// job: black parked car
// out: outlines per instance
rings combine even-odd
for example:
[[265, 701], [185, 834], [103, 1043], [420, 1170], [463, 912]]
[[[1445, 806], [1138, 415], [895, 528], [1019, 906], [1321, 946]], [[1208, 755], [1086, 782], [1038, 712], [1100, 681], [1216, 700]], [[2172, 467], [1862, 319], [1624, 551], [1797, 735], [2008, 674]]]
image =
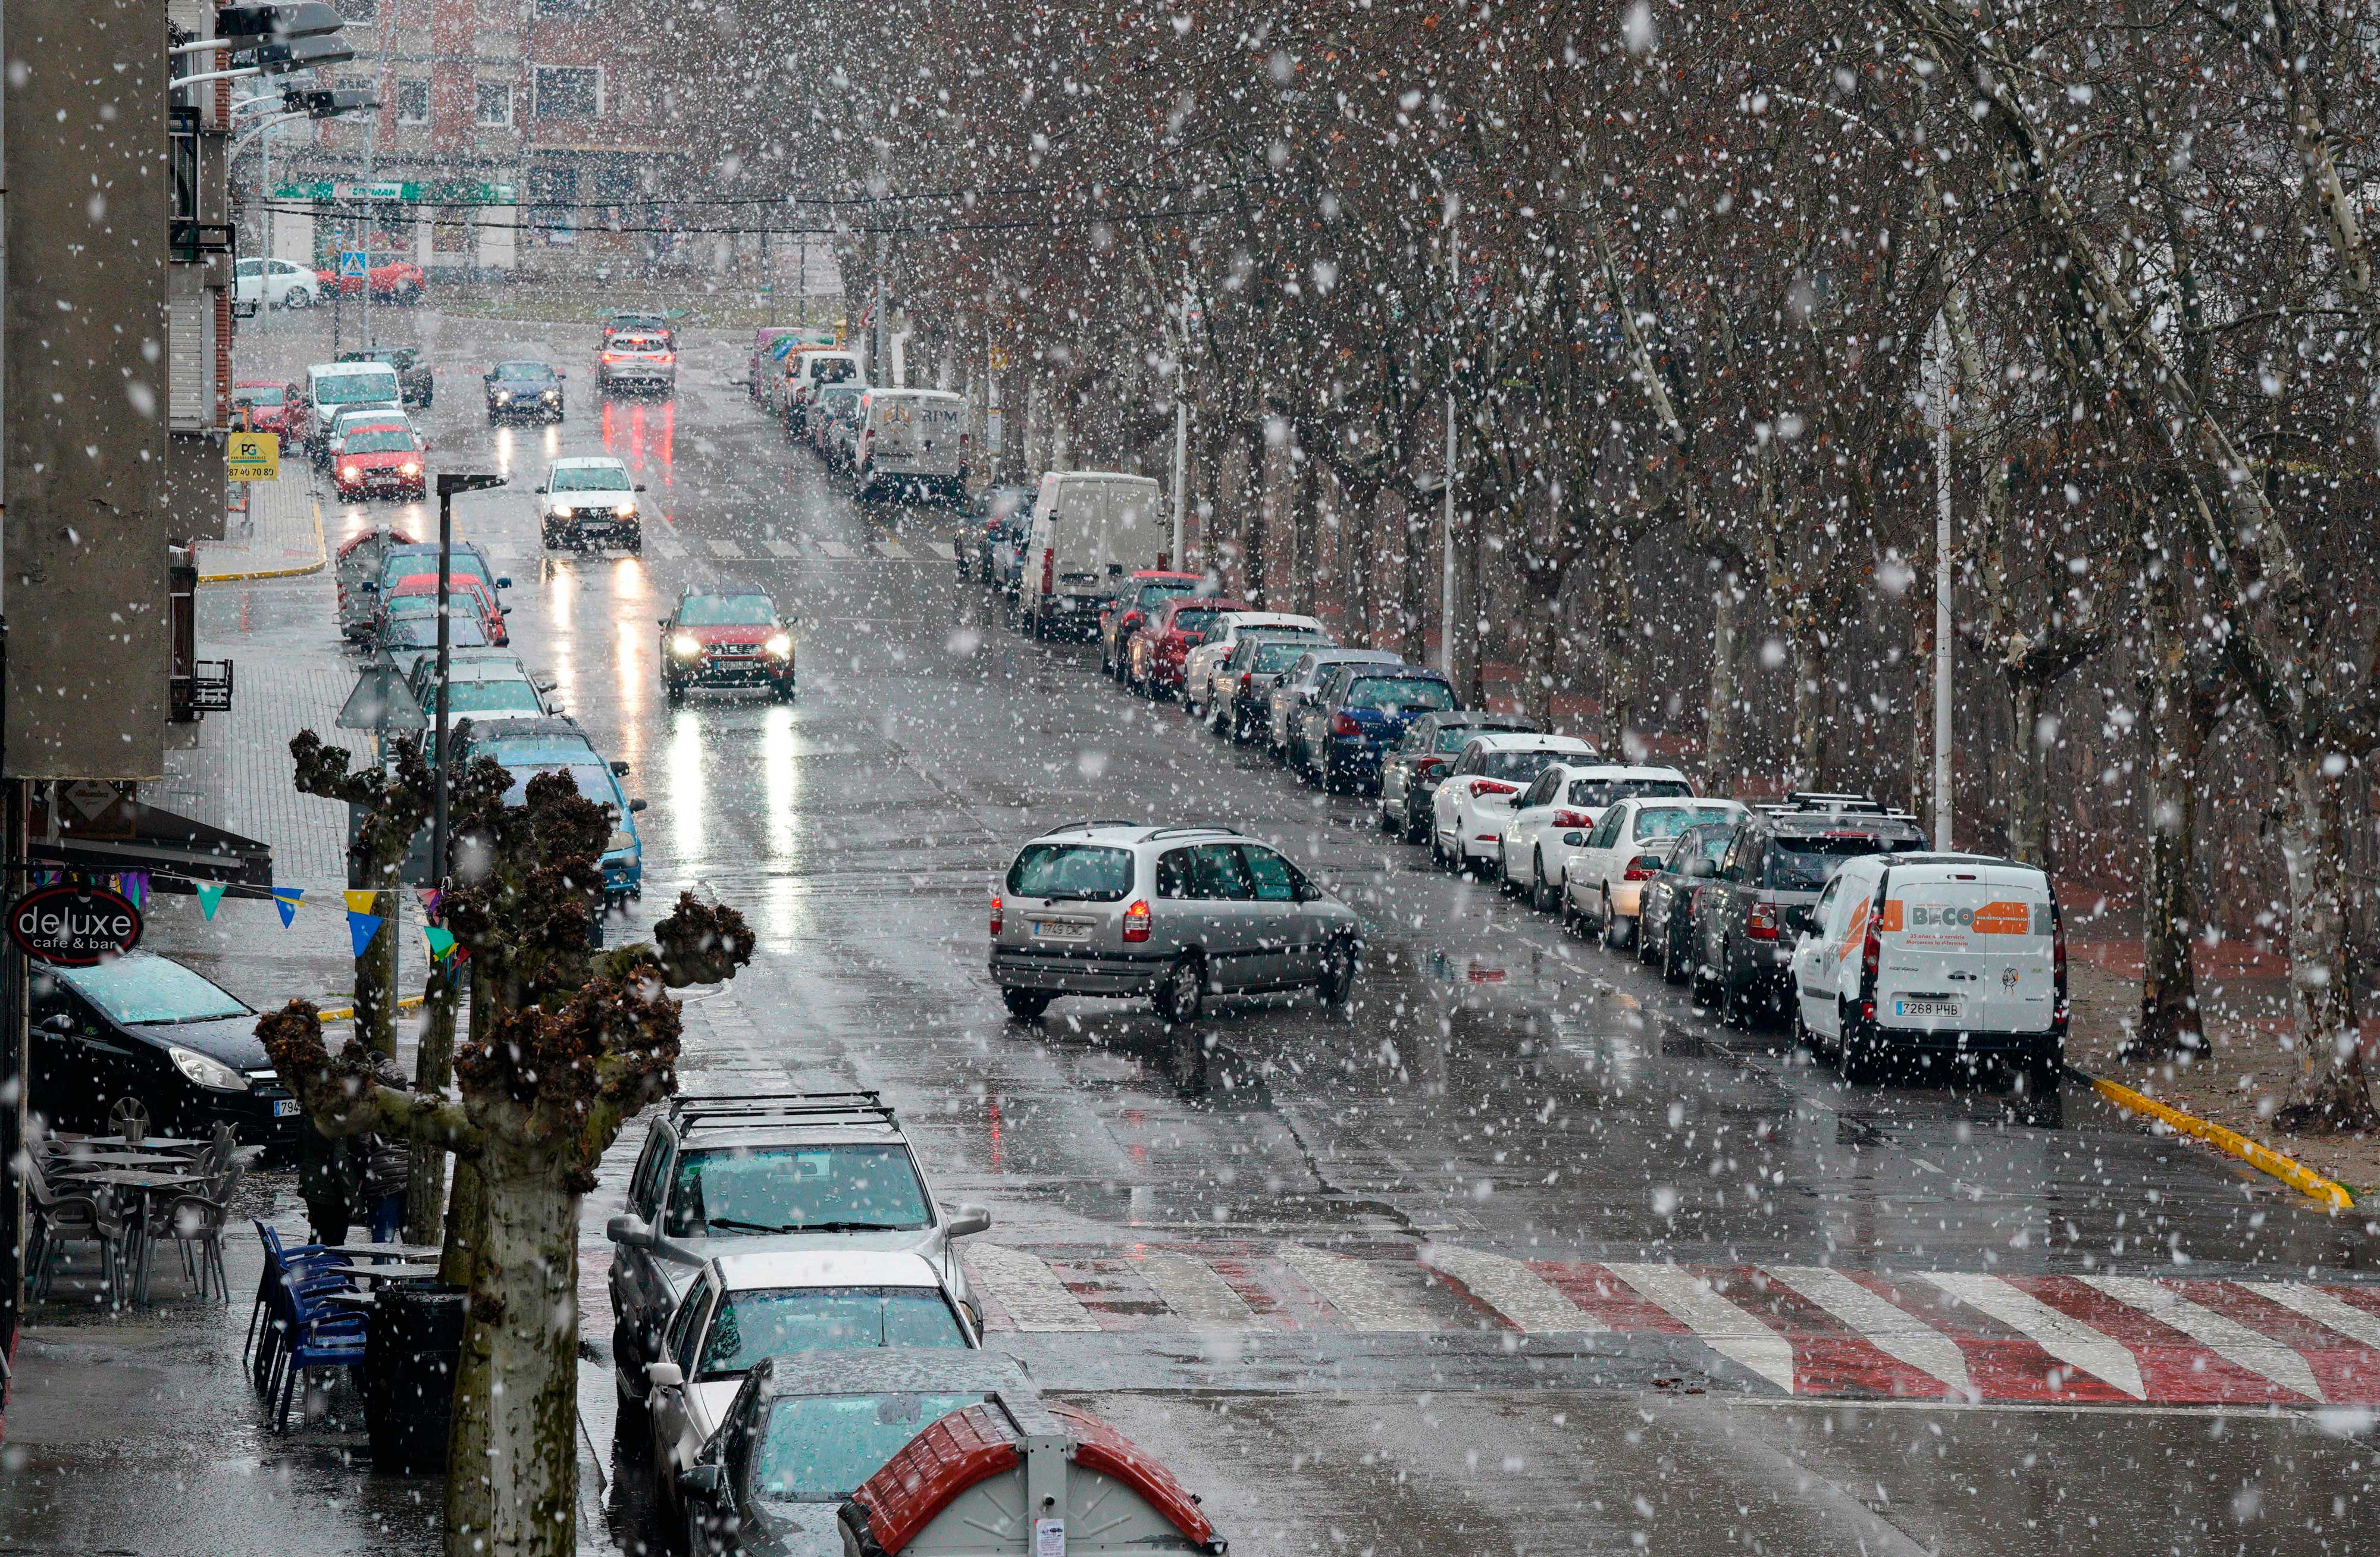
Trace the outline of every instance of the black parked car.
[[1691, 825], [1658, 849], [1661, 866], [1642, 886], [1635, 947], [1640, 961], [1658, 966], [1668, 982], [1683, 982], [1688, 976], [1693, 944], [1693, 913], [1695, 890], [1710, 881], [1735, 829], [1734, 821]]
[[35, 967], [30, 981], [31, 1108], [55, 1126], [91, 1134], [120, 1135], [128, 1125], [143, 1134], [204, 1139], [218, 1123], [229, 1125], [244, 1144], [283, 1148], [295, 1144], [298, 1126], [298, 1105], [282, 1084], [255, 1031], [258, 1013], [198, 973], [165, 957], [137, 951], [88, 968]]
[[1431, 825], [1435, 789], [1471, 736], [1487, 733], [1536, 733], [1536, 724], [1523, 717], [1467, 709], [1421, 714], [1407, 726], [1402, 738], [1382, 760], [1378, 792], [1380, 826], [1409, 843], [1425, 842]]
[[397, 372], [402, 404], [428, 408], [431, 406], [434, 393], [434, 374], [430, 365], [422, 361], [418, 348], [407, 347], [380, 347], [340, 352], [336, 359], [342, 362], [370, 361], [385, 362]]
[[1697, 999], [1719, 1005], [1723, 1019], [1749, 1021], [1754, 1003], [1773, 1012], [1783, 1011], [1791, 992], [1791, 953], [1800, 937], [1815, 928], [1812, 909], [1834, 872], [1846, 859], [1870, 854], [1925, 849], [1928, 841], [1912, 818], [1891, 810], [1867, 796], [1794, 793], [1781, 804], [1759, 807], [1737, 825], [1712, 880], [1696, 892], [1694, 911], [1694, 957], [1691, 972]]
[[482, 379], [490, 425], [510, 420], [532, 420], [559, 423], [565, 417], [564, 374], [540, 360], [516, 360], [496, 363]]

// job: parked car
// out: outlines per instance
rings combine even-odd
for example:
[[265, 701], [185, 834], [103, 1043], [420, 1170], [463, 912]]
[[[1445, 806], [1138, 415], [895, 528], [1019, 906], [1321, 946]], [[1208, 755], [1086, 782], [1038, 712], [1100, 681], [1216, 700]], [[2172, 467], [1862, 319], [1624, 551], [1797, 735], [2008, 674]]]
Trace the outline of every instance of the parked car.
[[315, 464], [327, 472], [334, 471], [349, 434], [362, 429], [399, 429], [418, 435], [418, 430], [399, 407], [376, 405], [343, 407], [330, 418], [315, 445]]
[[189, 967], [163, 956], [137, 949], [88, 967], [32, 966], [29, 968], [30, 1107], [51, 1126], [91, 1134], [122, 1135], [128, 1126], [141, 1133], [204, 1139], [217, 1124], [228, 1125], [244, 1143], [281, 1148], [295, 1144], [299, 1112], [255, 1033], [258, 1013]]
[[1328, 793], [1367, 791], [1376, 782], [1385, 753], [1400, 740], [1406, 725], [1422, 712], [1452, 711], [1458, 701], [1450, 682], [1439, 670], [1398, 663], [1342, 663], [1331, 667], [1318, 687], [1311, 705], [1298, 712], [1296, 745], [1303, 757], [1302, 775]]
[[1259, 634], [1276, 638], [1304, 637], [1321, 646], [1332, 641], [1320, 620], [1307, 615], [1257, 611], [1239, 605], [1215, 619], [1203, 641], [1189, 650], [1177, 680], [1184, 709], [1195, 716], [1203, 711], [1213, 695], [1212, 682], [1218, 670], [1243, 635]]
[[[425, 659], [434, 665], [438, 624], [435, 612], [408, 611], [405, 614], [386, 616], [370, 642], [374, 648], [388, 652], [400, 675], [409, 677]], [[448, 626], [449, 651], [492, 647], [480, 618], [475, 612], [450, 615]]]
[[339, 353], [337, 361], [381, 362], [392, 368], [398, 375], [401, 404], [430, 408], [434, 395], [434, 374], [431, 365], [421, 359], [419, 349], [410, 347], [375, 347]]
[[836, 1249], [723, 1254], [707, 1260], [676, 1307], [662, 1340], [662, 1358], [645, 1364], [655, 1488], [663, 1507], [684, 1519], [677, 1482], [713, 1434], [752, 1368], [767, 1356], [894, 1346], [973, 1350], [980, 1347], [979, 1332], [942, 1282], [941, 1264], [911, 1252]]
[[1548, 765], [1565, 762], [1587, 763], [1599, 760], [1590, 744], [1573, 737], [1536, 734], [1481, 733], [1472, 736], [1433, 794], [1432, 858], [1460, 871], [1479, 869], [1500, 874], [1503, 828], [1515, 800]]
[[1100, 673], [1122, 680], [1127, 667], [1126, 653], [1130, 639], [1170, 598], [1197, 595], [1204, 580], [1197, 575], [1159, 570], [1139, 570], [1123, 578], [1114, 595], [1099, 606], [1098, 636], [1101, 646]]
[[1632, 796], [1691, 797], [1694, 785], [1684, 773], [1673, 768], [1595, 762], [1569, 762], [1542, 773], [1511, 806], [1497, 855], [1500, 863], [1499, 884], [1503, 891], [1522, 893], [1540, 913], [1558, 908], [1568, 865], [1577, 848], [1611, 806]]
[[967, 1289], [964, 1269], [949, 1258], [953, 1241], [989, 1228], [990, 1215], [978, 1206], [941, 1207], [895, 1113], [874, 1091], [677, 1096], [653, 1123], [627, 1183], [624, 1212], [606, 1223], [613, 1252], [608, 1284], [616, 1323], [613, 1346], [616, 1392], [625, 1408], [641, 1408], [648, 1394], [645, 1364], [666, 1359], [660, 1343], [695, 1272], [709, 1259], [730, 1254], [837, 1251], [916, 1254], [951, 1271], [952, 1294], [979, 1330], [980, 1308]]
[[867, 1480], [927, 1429], [952, 1413], [993, 1401], [1018, 1411], [1037, 1408], [1042, 1399], [1021, 1362], [996, 1351], [889, 1347], [766, 1356], [753, 1367], [698, 1455], [679, 1478], [686, 1515], [684, 1550], [696, 1557], [741, 1552], [764, 1557], [842, 1557], [840, 1508]]
[[850, 351], [825, 350], [804, 352], [793, 360], [782, 421], [788, 435], [806, 438], [812, 411], [818, 407], [820, 391], [830, 384], [846, 384], [866, 388], [860, 359]]
[[988, 585], [995, 582], [994, 553], [1004, 529], [1015, 528], [1019, 545], [1033, 495], [1033, 488], [1021, 485], [1002, 485], [990, 488], [968, 502], [953, 541], [958, 578], [976, 577]]
[[1395, 748], [1383, 757], [1378, 783], [1378, 813], [1382, 829], [1410, 844], [1424, 842], [1431, 828], [1432, 797], [1440, 779], [1472, 736], [1483, 733], [1531, 733], [1536, 725], [1524, 718], [1474, 710], [1454, 710], [1419, 714], [1409, 725]]
[[[1356, 663], [1402, 663], [1402, 657], [1393, 651], [1340, 647], [1324, 639], [1306, 639], [1305, 651], [1275, 680], [1268, 698], [1264, 745], [1269, 754], [1295, 771], [1303, 772], [1303, 761], [1296, 749], [1300, 712], [1310, 706], [1325, 675], [1337, 664]], [[1215, 700], [1223, 701], [1220, 692]]]
[[491, 427], [508, 420], [536, 420], [559, 424], [565, 418], [565, 381], [567, 376], [540, 360], [518, 359], [495, 363], [482, 378], [488, 420]]
[[[552, 698], [555, 683], [528, 670], [509, 649], [477, 649], [450, 654], [447, 692], [450, 722], [464, 717], [537, 717], [562, 712]], [[438, 684], [434, 654], [414, 665], [407, 689], [425, 712], [434, 714]]]
[[232, 386], [233, 419], [251, 431], [275, 433], [289, 442], [291, 408], [286, 386], [270, 382], [242, 381]]
[[579, 456], [552, 460], [535, 492], [541, 510], [541, 543], [548, 550], [567, 546], [584, 550], [607, 541], [633, 553], [641, 551], [641, 518], [636, 496], [646, 489], [632, 480], [624, 462], [613, 456]]
[[890, 499], [916, 503], [963, 502], [969, 470], [965, 397], [952, 392], [870, 387], [860, 395], [857, 434], [852, 471], [859, 502]]
[[1161, 1015], [1176, 1025], [1196, 1020], [1208, 995], [1313, 987], [1333, 1006], [1346, 1003], [1361, 965], [1364, 931], [1354, 912], [1270, 846], [1225, 829], [1088, 822], [1038, 837], [1020, 849], [990, 903], [990, 971], [1011, 1015], [1030, 1020], [1058, 996], [1153, 997]]
[[328, 293], [315, 269], [285, 259], [256, 257], [237, 261], [234, 274], [234, 302], [244, 306], [242, 311], [252, 314], [259, 306], [302, 310], [317, 305]]
[[582, 727], [572, 718], [558, 715], [536, 719], [491, 719], [464, 721], [459, 726], [452, 764], [459, 771], [482, 756], [492, 758], [513, 775], [507, 803], [518, 803], [530, 778], [541, 772], [565, 772], [589, 800], [612, 809], [615, 827], [601, 858], [606, 899], [614, 904], [641, 894], [641, 845], [634, 817], [647, 808], [644, 799], [629, 799], [619, 781], [629, 773], [628, 763], [603, 760]]
[[1718, 1006], [1726, 1021], [1748, 1021], [1755, 1005], [1782, 1015], [1790, 1000], [1792, 949], [1800, 936], [1815, 929], [1814, 908], [1828, 882], [1848, 860], [1866, 855], [1923, 850], [1927, 842], [1913, 820], [1864, 796], [1795, 793], [1780, 804], [1755, 808], [1738, 824], [1712, 881], [1697, 892], [1694, 918], [1697, 937], [1693, 979], [1696, 999]]
[[809, 433], [814, 450], [830, 470], [844, 468], [849, 441], [844, 435], [853, 424], [864, 386], [856, 383], [823, 386], [819, 392], [809, 420]]
[[1271, 694], [1281, 679], [1314, 645], [1316, 640], [1304, 636], [1274, 638], [1258, 633], [1239, 638], [1210, 681], [1217, 687], [1207, 724], [1236, 745], [1264, 737], [1268, 731]]
[[319, 293], [327, 294], [334, 290], [346, 297], [363, 297], [369, 284], [370, 300], [406, 307], [419, 303], [426, 290], [427, 274], [423, 267], [392, 251], [375, 251], [369, 257], [367, 276], [342, 276], [334, 269], [318, 269], [314, 274]]
[[2057, 898], [2043, 870], [1995, 857], [1893, 852], [1848, 860], [1828, 882], [1791, 954], [1795, 1028], [1802, 1039], [1835, 1059], [1846, 1082], [1876, 1080], [1888, 1066], [1911, 1064], [1928, 1070], [2003, 1063], [2021, 1070], [2026, 1095], [2038, 1101], [2057, 1095], [2069, 1022], [2066, 945]]
[[1127, 642], [1127, 685], [1146, 697], [1160, 700], [1180, 690], [1185, 662], [1206, 639], [1222, 617], [1245, 609], [1243, 602], [1206, 595], [1183, 595], [1167, 600]]
[[702, 687], [764, 687], [775, 701], [791, 702], [796, 694], [795, 651], [790, 617], [780, 614], [769, 594], [755, 590], [701, 590], [690, 586], [681, 591], [672, 614], [660, 619], [661, 643], [658, 660], [668, 704], [680, 705], [690, 688]]
[[623, 332], [608, 335], [598, 354], [594, 379], [599, 394], [629, 391], [667, 393], [674, 389], [677, 373], [677, 354], [668, 336], [656, 333]]
[[402, 501], [420, 501], [427, 495], [428, 479], [426, 471], [427, 444], [409, 423], [370, 421], [342, 431], [331, 443], [331, 472], [336, 496], [346, 503], [383, 496]]
[[[459, 571], [449, 576], [448, 590], [450, 617], [468, 613], [477, 617], [488, 643], [502, 648], [510, 643], [502, 608], [493, 594], [475, 577]], [[387, 622], [407, 614], [436, 617], [438, 577], [433, 572], [405, 576], [379, 595], [383, 631]]]
[[748, 359], [746, 387], [755, 404], [766, 404], [767, 382], [779, 371], [778, 343], [798, 336], [803, 332], [792, 326], [762, 326], [756, 329]]
[[1076, 470], [1044, 472], [1032, 512], [1015, 607], [1016, 626], [1038, 639], [1061, 635], [1087, 636], [1096, 625], [1099, 602], [1112, 593], [1115, 580], [1132, 572], [1170, 568], [1170, 531], [1158, 482], [1151, 478], [1111, 472]]
[[[370, 641], [379, 628], [381, 598], [405, 578], [426, 571], [434, 577], [439, 548], [433, 544], [410, 541], [393, 530], [369, 531], [342, 546], [338, 566], [339, 618], [343, 635], [358, 643]], [[511, 588], [511, 579], [496, 575], [476, 545], [466, 541], [452, 548], [452, 572], [473, 577], [491, 592]]]
[[1687, 827], [1674, 841], [1656, 848], [1657, 863], [1640, 887], [1636, 947], [1639, 959], [1658, 966], [1666, 982], [1682, 984], [1687, 980], [1696, 942], [1692, 918], [1697, 892], [1713, 876], [1733, 833], [1734, 821]]
[[[1731, 825], [1742, 816], [1745, 808], [1730, 799], [1708, 799], [1684, 803], [1670, 799], [1630, 797], [1620, 800], [1602, 810], [1595, 824], [1584, 831], [1563, 828], [1553, 841], [1571, 849], [1557, 876], [1549, 858], [1544, 872], [1557, 881], [1564, 924], [1597, 933], [1608, 947], [1632, 946], [1642, 934], [1641, 909], [1644, 886], [1663, 865], [1657, 851], [1670, 838], [1693, 826]], [[1532, 903], [1543, 902], [1543, 893], [1533, 894]]]
[[322, 363], [309, 368], [301, 391], [293, 386], [292, 400], [300, 400], [305, 412], [299, 425], [314, 456], [321, 459], [322, 440], [334, 417], [342, 410], [378, 407], [402, 414], [401, 391], [395, 371], [382, 363]]

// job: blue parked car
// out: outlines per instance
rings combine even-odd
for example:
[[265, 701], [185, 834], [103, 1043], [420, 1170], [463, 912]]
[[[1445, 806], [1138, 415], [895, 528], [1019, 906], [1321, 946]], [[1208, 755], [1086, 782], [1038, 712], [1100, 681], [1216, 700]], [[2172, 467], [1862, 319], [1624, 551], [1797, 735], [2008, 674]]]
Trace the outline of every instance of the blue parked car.
[[612, 809], [616, 824], [601, 858], [607, 906], [641, 894], [641, 845], [634, 816], [646, 809], [647, 801], [628, 798], [619, 781], [630, 772], [628, 763], [602, 760], [580, 724], [566, 716], [544, 717], [471, 721], [459, 727], [455, 761], [458, 768], [483, 756], [492, 757], [515, 776], [506, 800], [518, 803], [531, 776], [546, 772], [567, 772], [586, 798]]
[[1354, 790], [1367, 793], [1378, 782], [1384, 757], [1400, 743], [1408, 725], [1423, 714], [1451, 711], [1461, 706], [1445, 675], [1422, 666], [1351, 663], [1330, 667], [1310, 707], [1298, 711], [1306, 724], [1303, 741], [1303, 775], [1327, 791]]

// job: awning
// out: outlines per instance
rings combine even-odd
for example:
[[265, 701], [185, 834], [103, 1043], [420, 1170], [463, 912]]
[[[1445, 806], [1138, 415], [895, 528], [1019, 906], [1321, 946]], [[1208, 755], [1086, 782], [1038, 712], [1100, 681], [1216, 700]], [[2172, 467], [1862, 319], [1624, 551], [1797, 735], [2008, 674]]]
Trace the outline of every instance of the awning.
[[27, 853], [33, 866], [79, 871], [138, 871], [151, 874], [152, 891], [190, 894], [198, 882], [227, 884], [236, 897], [267, 897], [273, 883], [272, 846], [142, 802], [111, 808], [97, 826], [69, 805], [58, 808], [57, 836], [31, 838]]

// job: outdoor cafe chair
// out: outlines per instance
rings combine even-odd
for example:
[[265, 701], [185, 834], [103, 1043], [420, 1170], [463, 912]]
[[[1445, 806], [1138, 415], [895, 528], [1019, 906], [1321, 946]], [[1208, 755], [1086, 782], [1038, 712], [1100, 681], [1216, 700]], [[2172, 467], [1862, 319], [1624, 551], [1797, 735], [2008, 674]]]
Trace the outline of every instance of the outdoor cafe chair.
[[319, 1302], [325, 1290], [320, 1283], [294, 1283], [286, 1287], [289, 1327], [275, 1357], [277, 1391], [269, 1385], [268, 1395], [278, 1393], [274, 1431], [286, 1433], [288, 1416], [301, 1373], [315, 1368], [361, 1368], [366, 1357], [367, 1320], [363, 1315], [344, 1313]]
[[[229, 1199], [246, 1172], [243, 1166], [234, 1162], [225, 1172], [206, 1181], [206, 1193], [180, 1193], [156, 1207], [149, 1218], [145, 1232], [151, 1242], [173, 1239], [181, 1254], [185, 1272], [200, 1298], [207, 1297], [211, 1285], [216, 1300], [228, 1303], [227, 1275], [224, 1267], [221, 1236], [227, 1221]], [[136, 1301], [146, 1302], [149, 1269], [144, 1265]]]
[[33, 1248], [28, 1253], [33, 1274], [33, 1301], [45, 1301], [55, 1282], [57, 1261], [70, 1244], [94, 1243], [100, 1246], [103, 1291], [112, 1304], [120, 1290], [121, 1254], [125, 1230], [115, 1211], [103, 1198], [89, 1194], [55, 1192], [39, 1164], [28, 1162], [26, 1172], [28, 1197], [33, 1214]]

